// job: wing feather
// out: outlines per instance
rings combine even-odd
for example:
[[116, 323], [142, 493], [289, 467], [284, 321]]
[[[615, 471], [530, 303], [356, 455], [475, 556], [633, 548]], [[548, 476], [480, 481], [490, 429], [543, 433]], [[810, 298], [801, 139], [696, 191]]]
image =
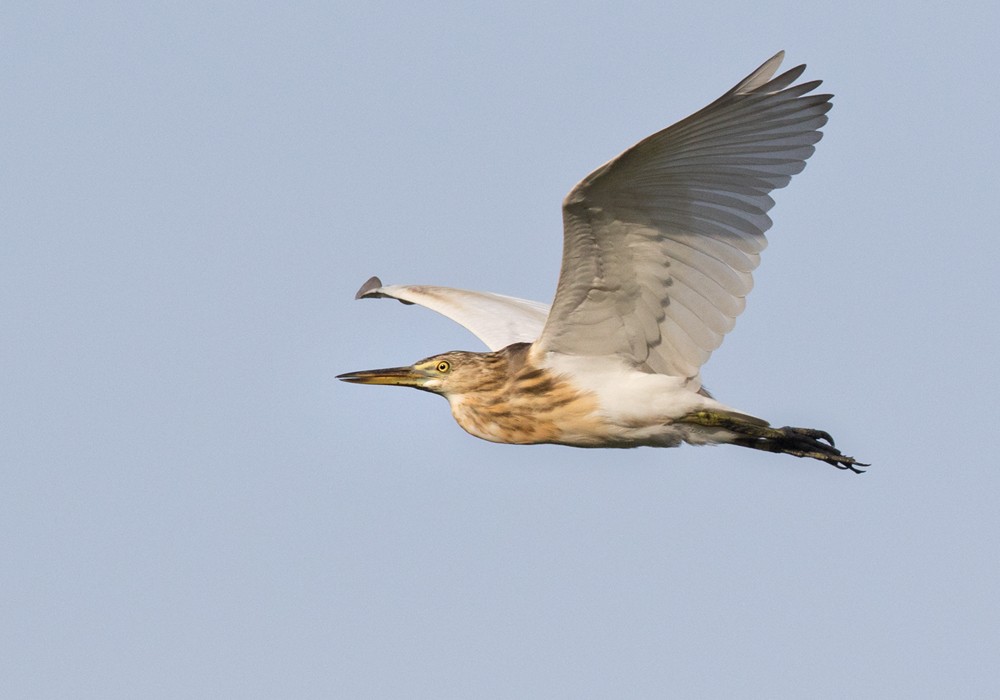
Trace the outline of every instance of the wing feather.
[[394, 298], [405, 304], [417, 304], [442, 314], [466, 328], [482, 341], [491, 350], [495, 351], [514, 343], [535, 341], [540, 334], [548, 314], [549, 306], [543, 303], [486, 292], [480, 292], [437, 286], [415, 285], [396, 285], [384, 286], [378, 277], [371, 277], [358, 291], [355, 298]]
[[549, 317], [536, 345], [541, 351], [578, 355], [614, 355], [650, 371], [700, 380], [699, 369], [742, 313], [771, 223], [772, 190], [786, 186], [813, 153], [831, 105], [831, 94], [811, 94], [821, 81], [796, 82], [806, 67], [800, 65], [773, 78], [784, 55], [780, 52], [713, 103], [676, 124], [650, 136], [591, 173], [564, 200], [564, 255], [559, 284]]

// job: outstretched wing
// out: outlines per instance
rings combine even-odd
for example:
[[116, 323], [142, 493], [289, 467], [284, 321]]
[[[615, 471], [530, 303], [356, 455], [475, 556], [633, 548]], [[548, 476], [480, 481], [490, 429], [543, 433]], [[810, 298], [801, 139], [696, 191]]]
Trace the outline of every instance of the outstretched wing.
[[639, 367], [658, 373], [697, 378], [699, 369], [742, 313], [771, 221], [766, 213], [774, 204], [768, 193], [789, 183], [791, 176], [801, 171], [821, 137], [832, 95], [806, 95], [820, 85], [820, 80], [793, 85], [806, 66], [799, 66], [771, 79], [784, 56], [781, 51], [722, 97], [689, 117], [641, 141], [582, 180], [563, 201], [564, 247], [560, 278], [552, 309], [536, 347], [544, 351], [591, 356], [616, 355]]
[[464, 326], [494, 351], [516, 342], [533, 342], [539, 337], [546, 320], [549, 308], [548, 304], [491, 293], [463, 290], [445, 287], [417, 285], [397, 285], [383, 286], [378, 277], [372, 277], [358, 291], [355, 298], [394, 298], [406, 304], [418, 304], [437, 312]]

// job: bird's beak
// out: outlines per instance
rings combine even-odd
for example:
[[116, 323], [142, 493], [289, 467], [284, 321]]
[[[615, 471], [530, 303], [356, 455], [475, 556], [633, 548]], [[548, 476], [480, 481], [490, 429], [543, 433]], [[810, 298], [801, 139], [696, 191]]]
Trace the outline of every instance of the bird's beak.
[[423, 388], [425, 384], [432, 376], [425, 371], [419, 370], [412, 367], [397, 367], [391, 368], [352, 372], [339, 375], [336, 378], [346, 382], [362, 384], [385, 385], [404, 386], [418, 388]]

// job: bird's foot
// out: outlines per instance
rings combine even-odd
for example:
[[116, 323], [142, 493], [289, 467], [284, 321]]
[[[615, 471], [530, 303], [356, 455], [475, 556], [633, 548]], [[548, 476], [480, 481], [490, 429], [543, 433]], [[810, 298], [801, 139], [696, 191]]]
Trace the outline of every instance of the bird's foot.
[[793, 455], [799, 457], [807, 457], [823, 461], [843, 470], [849, 470], [855, 473], [863, 473], [868, 464], [861, 463], [852, 457], [842, 454], [834, 445], [834, 440], [827, 432], [815, 429], [786, 426], [781, 428], [772, 429], [777, 435], [773, 437], [757, 438], [754, 444], [745, 445], [753, 448]]
[[781, 428], [773, 428], [763, 420], [741, 414], [706, 410], [689, 414], [680, 421], [710, 427], [721, 428], [736, 434], [733, 444], [766, 451], [816, 459], [832, 465], [842, 470], [863, 473], [865, 467], [870, 466], [842, 453], [835, 447], [833, 437], [825, 431], [815, 429], [786, 426]]

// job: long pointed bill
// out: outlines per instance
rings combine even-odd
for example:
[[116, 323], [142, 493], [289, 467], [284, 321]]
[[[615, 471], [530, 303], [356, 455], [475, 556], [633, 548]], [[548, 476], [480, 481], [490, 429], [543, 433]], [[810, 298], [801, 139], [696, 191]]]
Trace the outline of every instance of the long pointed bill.
[[335, 377], [346, 382], [362, 384], [404, 386], [418, 388], [423, 388], [424, 383], [431, 378], [426, 372], [409, 367], [391, 368], [344, 373]]

